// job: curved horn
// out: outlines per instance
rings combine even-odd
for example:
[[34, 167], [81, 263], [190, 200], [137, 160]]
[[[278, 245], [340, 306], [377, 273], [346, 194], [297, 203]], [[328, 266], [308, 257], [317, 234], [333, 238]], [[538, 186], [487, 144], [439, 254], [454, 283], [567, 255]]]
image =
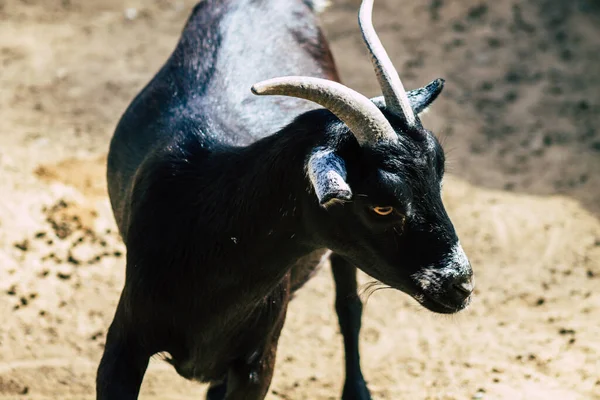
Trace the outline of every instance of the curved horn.
[[386, 102], [387, 109], [399, 116], [403, 116], [410, 127], [416, 125], [416, 118], [403, 85], [396, 70], [382, 44], [373, 26], [372, 19], [373, 0], [363, 0], [359, 13], [359, 23], [363, 37], [371, 55], [373, 65]]
[[361, 146], [372, 144], [380, 140], [397, 141], [397, 135], [392, 127], [381, 111], [365, 96], [339, 83], [325, 79], [297, 76], [287, 76], [259, 82], [252, 86], [252, 92], [257, 95], [281, 95], [300, 98], [312, 101], [328, 109], [349, 127]]

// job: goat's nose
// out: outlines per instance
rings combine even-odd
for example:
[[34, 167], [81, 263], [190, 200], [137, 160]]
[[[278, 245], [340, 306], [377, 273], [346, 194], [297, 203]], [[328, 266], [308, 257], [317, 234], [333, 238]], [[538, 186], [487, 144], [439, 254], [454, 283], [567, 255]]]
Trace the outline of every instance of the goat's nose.
[[472, 278], [472, 274], [467, 276], [458, 278], [453, 284], [453, 287], [460, 293], [466, 297], [467, 297], [473, 292], [474, 288], [474, 283]]

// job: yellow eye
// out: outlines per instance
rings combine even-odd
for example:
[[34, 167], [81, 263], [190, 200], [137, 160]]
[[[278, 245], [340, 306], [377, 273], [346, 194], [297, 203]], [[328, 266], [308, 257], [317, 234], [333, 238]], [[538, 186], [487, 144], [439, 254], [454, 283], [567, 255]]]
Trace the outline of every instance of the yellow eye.
[[384, 216], [390, 215], [394, 210], [394, 208], [390, 206], [386, 206], [388, 207], [376, 207], [372, 208], [373, 211], [378, 214]]

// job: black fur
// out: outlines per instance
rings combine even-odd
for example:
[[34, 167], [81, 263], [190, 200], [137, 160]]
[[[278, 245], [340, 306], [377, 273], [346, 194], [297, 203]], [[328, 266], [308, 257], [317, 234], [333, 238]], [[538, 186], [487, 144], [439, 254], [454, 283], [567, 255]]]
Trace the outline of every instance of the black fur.
[[[441, 203], [440, 190], [444, 162], [443, 151], [433, 135], [421, 127], [410, 129], [379, 105], [399, 134], [399, 144], [361, 148], [348, 128], [329, 112], [303, 100], [278, 97], [264, 98], [251, 95], [250, 88], [254, 82], [282, 75], [303, 75], [338, 80], [334, 62], [311, 9], [303, 0], [205, 0], [195, 7], [172, 56], [124, 113], [111, 143], [108, 162], [108, 185], [112, 207], [127, 250], [126, 280], [96, 379], [98, 399], [136, 399], [150, 355], [167, 351], [175, 368], [184, 377], [212, 383], [209, 399], [262, 399], [267, 392], [273, 372], [277, 342], [291, 295], [312, 275], [326, 248], [337, 252], [334, 272], [337, 288], [336, 306], [347, 353], [347, 377], [343, 396], [347, 399], [370, 399], [359, 365], [358, 338], [362, 308], [356, 294], [355, 265], [388, 285], [407, 292], [433, 311], [448, 313], [466, 307], [468, 295], [455, 288], [470, 277], [470, 267], [452, 264], [458, 239]], [[323, 208], [307, 175], [307, 162], [316, 149], [326, 149], [343, 161], [343, 178], [351, 189], [342, 202]], [[430, 104], [441, 90], [440, 85], [414, 93], [421, 110]], [[396, 213], [383, 218], [372, 211], [375, 206], [395, 206]], [[315, 179], [325, 179], [326, 167]]]

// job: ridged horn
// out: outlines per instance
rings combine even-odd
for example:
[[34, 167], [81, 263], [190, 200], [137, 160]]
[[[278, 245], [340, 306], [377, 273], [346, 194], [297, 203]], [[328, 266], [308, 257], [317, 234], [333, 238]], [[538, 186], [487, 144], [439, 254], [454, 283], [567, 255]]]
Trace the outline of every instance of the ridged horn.
[[368, 146], [382, 140], [393, 141], [397, 140], [397, 135], [392, 127], [381, 111], [365, 96], [337, 82], [319, 78], [296, 76], [286, 76], [259, 82], [252, 86], [252, 92], [257, 95], [281, 95], [305, 99], [316, 103], [328, 109], [349, 127], [361, 146]]
[[374, 0], [363, 0], [359, 13], [359, 23], [363, 38], [371, 55], [372, 62], [385, 100], [386, 106], [389, 111], [405, 119], [406, 123], [410, 126], [416, 125], [416, 118], [403, 85], [395, 68], [381, 42], [374, 28], [372, 21], [372, 13]]

